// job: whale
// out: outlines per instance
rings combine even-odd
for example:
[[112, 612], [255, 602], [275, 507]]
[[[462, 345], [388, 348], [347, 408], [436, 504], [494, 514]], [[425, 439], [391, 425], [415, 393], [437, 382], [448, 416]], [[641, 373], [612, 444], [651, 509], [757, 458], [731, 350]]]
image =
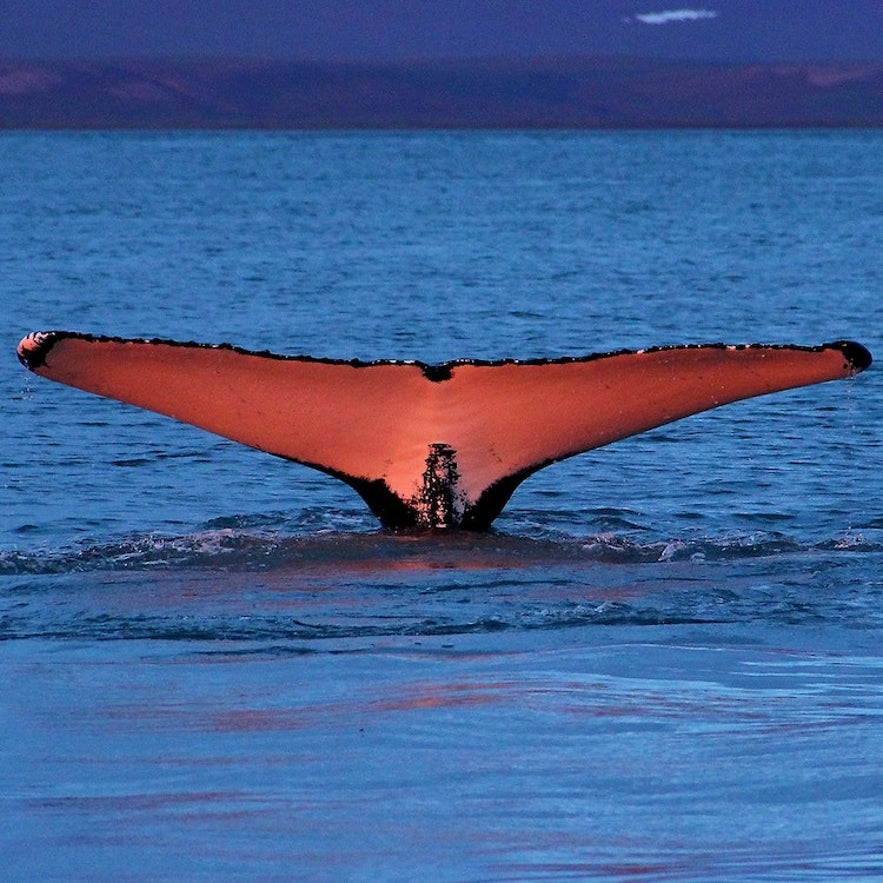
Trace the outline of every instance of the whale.
[[674, 421], [740, 400], [856, 375], [871, 366], [872, 356], [859, 342], [841, 340], [814, 346], [790, 344], [686, 344], [539, 359], [457, 360], [444, 362], [343, 360], [251, 350], [232, 345], [107, 336], [60, 330], [30, 332], [17, 346], [19, 361], [39, 376], [164, 415], [256, 449], [319, 470], [352, 486], [385, 528], [487, 530], [523, 480], [551, 464]]

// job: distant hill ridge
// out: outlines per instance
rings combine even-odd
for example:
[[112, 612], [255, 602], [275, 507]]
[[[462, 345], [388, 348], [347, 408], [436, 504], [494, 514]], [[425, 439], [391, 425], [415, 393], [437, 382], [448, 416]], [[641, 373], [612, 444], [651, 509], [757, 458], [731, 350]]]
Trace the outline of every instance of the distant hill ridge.
[[240, 60], [0, 61], [0, 129], [129, 128], [539, 128], [766, 127], [878, 127], [883, 125], [883, 63], [721, 64], [608, 57], [352, 63]]

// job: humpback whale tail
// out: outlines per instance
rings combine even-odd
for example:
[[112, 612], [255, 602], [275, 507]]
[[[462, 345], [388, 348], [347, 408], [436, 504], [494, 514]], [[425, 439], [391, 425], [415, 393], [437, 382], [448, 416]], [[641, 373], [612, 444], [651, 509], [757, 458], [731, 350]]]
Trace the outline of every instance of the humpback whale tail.
[[488, 528], [523, 479], [553, 462], [732, 401], [855, 375], [871, 365], [871, 354], [857, 342], [841, 341], [810, 347], [787, 345], [689, 345], [540, 360], [454, 361], [433, 365], [418, 362], [346, 361], [248, 351], [234, 346], [116, 338], [61, 331], [30, 333], [17, 346], [20, 360], [38, 375], [175, 418], [254, 448], [319, 469], [352, 485], [383, 524], [391, 528], [434, 527]]

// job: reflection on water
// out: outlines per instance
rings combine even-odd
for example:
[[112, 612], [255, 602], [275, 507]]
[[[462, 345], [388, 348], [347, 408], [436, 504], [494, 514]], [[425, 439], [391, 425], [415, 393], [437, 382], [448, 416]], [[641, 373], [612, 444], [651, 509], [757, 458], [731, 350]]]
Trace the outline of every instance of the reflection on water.
[[[87, 862], [96, 876], [125, 857], [132, 874], [214, 876], [260, 868], [262, 876], [285, 875], [294, 865], [304, 878], [353, 877], [393, 867], [406, 876], [437, 865], [441, 879], [514, 879], [645, 875], [655, 879], [806, 878], [879, 873], [880, 772], [876, 721], [883, 703], [879, 658], [759, 647], [747, 629], [619, 626], [526, 642], [511, 634], [392, 643], [374, 641], [328, 653], [290, 653], [278, 645], [216, 641], [201, 651], [196, 644], [130, 641], [123, 645], [48, 644], [41, 660], [12, 646], [6, 655], [10, 702], [30, 739], [12, 743], [6, 798], [14, 808], [6, 842], [39, 844], [50, 876]], [[12, 874], [29, 866], [24, 852], [7, 849]]]

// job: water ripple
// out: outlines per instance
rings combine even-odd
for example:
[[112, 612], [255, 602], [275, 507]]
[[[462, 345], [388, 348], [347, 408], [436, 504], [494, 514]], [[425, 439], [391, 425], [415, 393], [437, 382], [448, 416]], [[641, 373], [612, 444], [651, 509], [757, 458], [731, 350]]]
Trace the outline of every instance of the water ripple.
[[0, 576], [73, 573], [158, 568], [184, 569], [193, 567], [257, 569], [275, 568], [296, 563], [300, 567], [407, 569], [459, 568], [469, 570], [499, 567], [531, 567], [583, 562], [623, 563], [736, 561], [810, 552], [878, 553], [883, 551], [883, 530], [871, 530], [829, 538], [816, 543], [801, 543], [778, 532], [755, 531], [750, 534], [648, 541], [607, 533], [581, 538], [538, 539], [500, 534], [390, 533], [386, 532], [356, 533], [324, 531], [308, 536], [286, 536], [272, 530], [254, 529], [254, 520], [225, 519], [223, 525], [177, 536], [149, 534], [101, 543], [87, 543], [52, 551], [0, 551]]

